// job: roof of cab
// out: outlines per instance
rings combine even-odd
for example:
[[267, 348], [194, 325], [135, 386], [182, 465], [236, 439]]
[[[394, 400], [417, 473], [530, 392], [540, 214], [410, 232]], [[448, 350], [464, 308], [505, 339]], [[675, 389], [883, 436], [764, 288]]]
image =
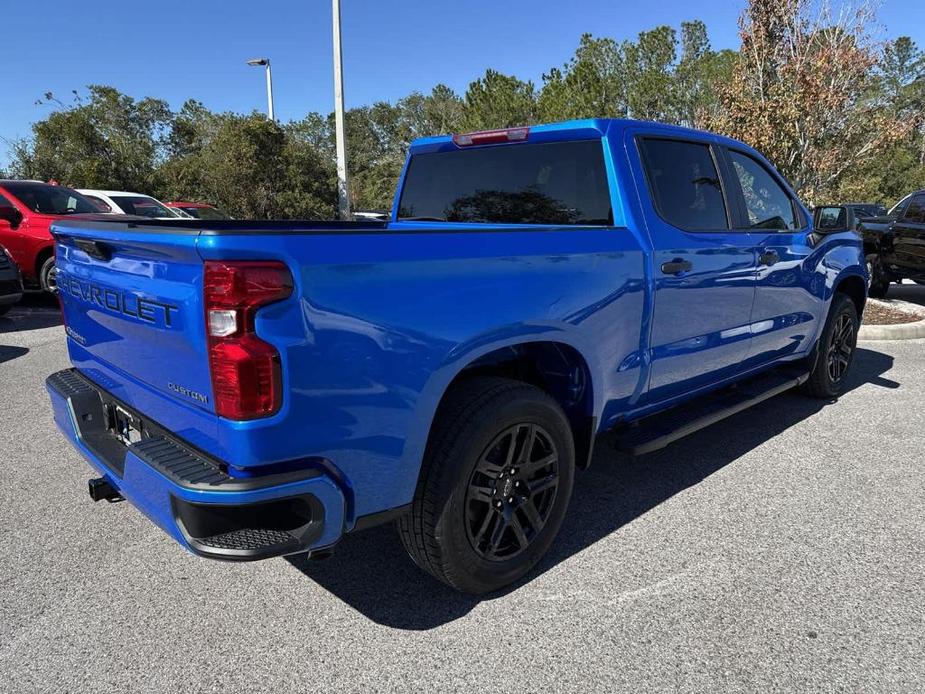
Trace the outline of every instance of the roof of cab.
[[[655, 122], [629, 119], [602, 119], [591, 119], [573, 120], [547, 124], [529, 125], [528, 142], [550, 142], [577, 139], [588, 139], [621, 132], [628, 128], [639, 128], [654, 133], [685, 135], [710, 136], [728, 144], [745, 147], [742, 143], [727, 137], [711, 132]], [[415, 139], [411, 144], [411, 149], [417, 151], [436, 151], [443, 150], [453, 144], [453, 134]]]

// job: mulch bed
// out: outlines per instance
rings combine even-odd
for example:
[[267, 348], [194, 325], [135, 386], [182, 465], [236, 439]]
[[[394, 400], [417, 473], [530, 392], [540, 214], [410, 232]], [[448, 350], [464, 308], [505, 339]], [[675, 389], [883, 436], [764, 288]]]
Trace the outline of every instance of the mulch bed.
[[868, 300], [865, 309], [862, 320], [862, 324], [875, 325], [888, 325], [909, 323], [918, 321], [923, 319], [923, 316], [900, 309], [875, 300]]

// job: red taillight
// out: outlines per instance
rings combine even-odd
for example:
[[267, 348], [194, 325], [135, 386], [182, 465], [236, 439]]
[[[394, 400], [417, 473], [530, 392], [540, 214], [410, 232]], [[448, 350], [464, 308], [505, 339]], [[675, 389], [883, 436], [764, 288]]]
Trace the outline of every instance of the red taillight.
[[278, 411], [281, 399], [280, 357], [276, 349], [255, 335], [255, 313], [261, 307], [288, 297], [292, 290], [292, 277], [287, 267], [279, 261], [206, 261], [204, 272], [204, 304], [211, 376], [216, 413], [223, 417], [240, 420], [266, 416]]
[[529, 127], [512, 128], [477, 132], [462, 134], [457, 134], [453, 136], [453, 142], [460, 147], [478, 145], [494, 144], [523, 141], [527, 140], [529, 132]]

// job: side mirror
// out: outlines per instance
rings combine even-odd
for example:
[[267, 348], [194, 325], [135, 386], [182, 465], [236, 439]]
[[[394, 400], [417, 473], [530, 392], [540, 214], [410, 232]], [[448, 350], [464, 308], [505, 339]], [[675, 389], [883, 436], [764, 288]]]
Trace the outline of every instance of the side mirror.
[[12, 227], [11, 223], [5, 219], [0, 218], [0, 234], [11, 231]]
[[4, 221], [8, 223], [11, 229], [16, 229], [20, 224], [22, 222], [23, 216], [16, 208], [9, 206], [2, 206], [0, 209], [0, 221]]
[[833, 233], [849, 230], [848, 221], [848, 209], [843, 206], [822, 206], [814, 209], [813, 218], [813, 226], [816, 231], [822, 233]]

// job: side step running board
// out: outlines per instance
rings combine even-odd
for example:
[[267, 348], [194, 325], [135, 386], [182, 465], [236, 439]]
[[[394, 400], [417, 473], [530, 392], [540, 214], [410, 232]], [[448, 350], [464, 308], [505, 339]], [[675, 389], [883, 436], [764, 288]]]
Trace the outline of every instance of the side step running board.
[[792, 371], [774, 371], [705, 396], [687, 404], [643, 418], [637, 423], [618, 431], [614, 447], [634, 455], [641, 455], [660, 450], [675, 441], [738, 413], [801, 384], [809, 378], [809, 372], [796, 374]]

